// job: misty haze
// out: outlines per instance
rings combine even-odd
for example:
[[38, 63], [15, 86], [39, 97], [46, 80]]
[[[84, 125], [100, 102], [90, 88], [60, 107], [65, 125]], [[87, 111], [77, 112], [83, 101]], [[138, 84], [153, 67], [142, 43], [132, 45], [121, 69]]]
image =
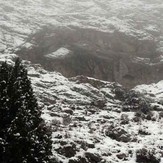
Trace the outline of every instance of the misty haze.
[[163, 0], [0, 0], [0, 163], [163, 163]]

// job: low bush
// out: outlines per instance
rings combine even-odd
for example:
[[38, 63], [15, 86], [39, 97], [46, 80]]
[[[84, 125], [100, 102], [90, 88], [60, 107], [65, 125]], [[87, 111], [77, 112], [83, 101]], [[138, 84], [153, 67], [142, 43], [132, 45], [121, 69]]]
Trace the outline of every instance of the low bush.
[[154, 150], [151, 150], [151, 151], [144, 148], [137, 150], [136, 155], [136, 162], [139, 163], [160, 163], [160, 158], [158, 158], [155, 156], [156, 154]]

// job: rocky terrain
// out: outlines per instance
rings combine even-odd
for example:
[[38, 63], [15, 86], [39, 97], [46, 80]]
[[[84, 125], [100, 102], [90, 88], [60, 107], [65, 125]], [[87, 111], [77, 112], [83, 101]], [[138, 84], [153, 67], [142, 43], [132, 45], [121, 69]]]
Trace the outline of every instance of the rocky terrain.
[[[136, 87], [132, 90], [127, 90], [117, 83], [108, 82], [84, 76], [80, 76], [69, 78], [67, 78], [57, 72], [49, 72], [45, 70], [38, 64], [33, 64], [28, 61], [23, 61], [28, 70], [28, 74], [31, 80], [39, 104], [43, 111], [42, 117], [44, 118], [48, 125], [52, 126], [53, 136], [53, 146], [54, 162], [67, 163], [126, 163], [143, 163], [150, 163], [163, 163], [163, 157], [163, 100], [162, 81], [156, 84], [148, 85], [141, 85]], [[7, 60], [10, 65], [17, 56], [13, 54], [14, 55], [1, 55], [0, 60], [1, 61]]]
[[[127, 91], [119, 85], [115, 83], [111, 83], [83, 76], [79, 76], [68, 79], [57, 73], [50, 73], [40, 68], [39, 64], [29, 69], [29, 75], [31, 78], [37, 97], [39, 97], [40, 105], [44, 107], [43, 116], [48, 123], [52, 125], [53, 132], [54, 152], [54, 157], [57, 162], [70, 163], [103, 163], [126, 162], [131, 163], [140, 162], [144, 159], [144, 163], [150, 163], [159, 162], [163, 161], [163, 124], [163, 95], [161, 82], [155, 85], [150, 86], [140, 86], [135, 88], [135, 91]], [[146, 93], [142, 91], [146, 89]]]
[[53, 155], [54, 163], [146, 163], [163, 163], [163, 80], [163, 61], [163, 13], [163, 2], [160, 0], [109, 0], [88, 0], [17, 0], [13, 1], [9, 0], [0, 0], [0, 62], [7, 61], [10, 65], [19, 55], [23, 60], [24, 64], [28, 70], [28, 74], [35, 92], [39, 105], [42, 110], [42, 116], [53, 131]]
[[[112, 0], [108, 2], [107, 0], [91, 0], [87, 1], [83, 0], [47, 0], [17, 0], [11, 3], [11, 0], [1, 0], [0, 3], [1, 6], [0, 11], [1, 16], [0, 23], [0, 51], [3, 53], [15, 53], [23, 58], [31, 61], [34, 63], [39, 63], [47, 70], [53, 71], [54, 70], [61, 72], [64, 76], [69, 77], [80, 75], [84, 75], [108, 81], [118, 82], [130, 88], [138, 84], [157, 82], [163, 79], [162, 73], [163, 69], [162, 59], [163, 45], [163, 19], [162, 15], [163, 9], [163, 4], [161, 0], [150, 1], [148, 0]], [[64, 55], [49, 58], [48, 55], [51, 56], [61, 50]]]

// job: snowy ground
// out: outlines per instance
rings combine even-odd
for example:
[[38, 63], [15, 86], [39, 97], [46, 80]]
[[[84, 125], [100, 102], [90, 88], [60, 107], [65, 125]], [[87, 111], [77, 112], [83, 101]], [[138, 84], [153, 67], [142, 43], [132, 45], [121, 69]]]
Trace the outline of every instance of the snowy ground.
[[53, 59], [60, 58], [64, 58], [68, 55], [69, 55], [71, 51], [68, 49], [61, 47], [63, 48], [60, 48], [54, 52], [50, 54], [45, 55], [46, 58]]
[[[55, 72], [46, 72], [40, 65], [32, 64], [27, 61], [25, 61], [28, 71], [29, 76], [32, 82], [33, 87], [40, 106], [43, 108], [43, 112], [42, 116], [48, 124], [52, 125], [53, 137], [53, 153], [58, 162], [65, 163], [132, 163], [136, 163], [136, 152], [141, 149], [146, 149], [151, 152], [152, 152], [155, 157], [163, 160], [163, 105], [162, 100], [163, 96], [162, 81], [158, 83], [149, 85], [141, 85], [136, 87], [135, 90], [146, 96], [147, 99], [150, 99], [151, 106], [159, 106], [155, 108], [151, 107], [150, 117], [146, 118], [135, 114], [140, 112], [134, 109], [128, 110], [124, 110], [123, 107], [124, 100], [120, 100], [116, 92], [117, 89], [121, 89], [120, 85], [82, 76], [73, 77], [69, 79], [64, 77], [59, 73]], [[1, 55], [0, 61], [6, 60], [11, 64], [16, 55]]]
[[163, 4], [162, 0], [148, 1], [150, 0], [99, 0], [88, 0], [90, 1], [82, 0], [25, 0], [27, 1], [19, 0], [15, 1], [7, 0], [0, 0], [0, 15], [1, 13], [0, 22], [0, 50], [13, 48], [14, 47], [18, 47], [26, 42], [28, 42], [27, 37], [34, 33], [39, 29], [45, 26], [51, 25], [57, 27], [61, 27], [65, 26], [70, 27], [90, 28], [98, 30], [103, 31], [109, 32], [120, 31], [128, 35], [130, 35], [142, 40], [153, 40], [158, 42], [158, 50], [163, 50], [162, 37], [162, 31], [163, 27], [162, 18]]
[[[37, 97], [39, 98], [40, 104], [44, 109], [43, 116], [48, 123], [52, 124], [53, 132], [53, 143], [54, 141], [53, 150], [54, 156], [60, 161], [64, 163], [78, 163], [83, 161], [85, 163], [101, 163], [123, 163], [136, 163], [136, 151], [143, 148], [147, 149], [154, 152], [155, 157], [163, 158], [163, 115], [162, 117], [163, 106], [160, 111], [152, 110], [152, 119], [150, 120], [137, 117], [138, 121], [135, 120], [136, 111], [122, 111], [122, 105], [123, 101], [118, 100], [115, 95], [115, 88], [120, 87], [119, 85], [90, 78], [84, 77], [84, 76], [68, 79], [64, 77], [60, 74], [55, 72], [49, 73], [44, 70], [38, 65], [33, 65], [33, 67], [29, 67], [29, 75], [31, 78]], [[158, 84], [154, 84], [147, 86], [144, 85], [134, 88], [142, 92], [146, 90], [145, 95], [152, 93], [152, 94], [156, 96], [152, 102], [155, 104], [163, 97], [161, 80]], [[118, 134], [118, 138], [114, 136]], [[111, 130], [113, 133], [109, 134]]]
[[[120, 100], [117, 96], [114, 90], [122, 88], [120, 85], [82, 76], [74, 77], [69, 79], [64, 77], [59, 73], [55, 72], [46, 72], [40, 65], [32, 64], [27, 61], [25, 61], [28, 71], [29, 76], [32, 82], [33, 87], [40, 106], [43, 108], [43, 112], [42, 116], [48, 124], [52, 125], [53, 137], [53, 153], [55, 158], [62, 163], [131, 163], [136, 163], [136, 152], [140, 149], [146, 149], [151, 152], [156, 158], [163, 159], [163, 105], [162, 100], [163, 96], [162, 81], [156, 84], [138, 86], [134, 89], [145, 95], [147, 99], [150, 99], [151, 105], [160, 106], [155, 108], [151, 106], [151, 113], [149, 118], [144, 118], [136, 115], [139, 111], [134, 109], [128, 110], [123, 110], [123, 104], [124, 100]], [[0, 55], [0, 60], [2, 61], [7, 60], [11, 64], [16, 55]]]
[[161, 82], [150, 84], [152, 85], [142, 85], [135, 87], [135, 91], [136, 90], [144, 94], [148, 97], [149, 97], [153, 98], [152, 97], [156, 100], [161, 101], [163, 101], [163, 81], [159, 81]]

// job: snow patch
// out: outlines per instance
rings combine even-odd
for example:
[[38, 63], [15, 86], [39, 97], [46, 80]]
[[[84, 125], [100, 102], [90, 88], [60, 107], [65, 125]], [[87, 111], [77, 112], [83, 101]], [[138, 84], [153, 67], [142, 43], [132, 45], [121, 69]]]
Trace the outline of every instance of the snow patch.
[[61, 48], [60, 48], [54, 52], [49, 54], [45, 55], [45, 57], [51, 59], [64, 58], [69, 55], [71, 51], [68, 49], [63, 47]]

